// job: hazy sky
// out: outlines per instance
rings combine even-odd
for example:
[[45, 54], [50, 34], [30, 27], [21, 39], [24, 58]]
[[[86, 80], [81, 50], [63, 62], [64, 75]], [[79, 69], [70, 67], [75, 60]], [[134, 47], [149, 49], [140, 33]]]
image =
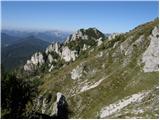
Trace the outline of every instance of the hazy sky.
[[158, 1], [146, 2], [109, 2], [81, 2], [57, 2], [52, 1], [44, 2], [46, 1], [36, 2], [31, 1], [25, 2], [21, 1], [17, 2], [5, 1], [7, 2], [2, 2], [2, 28], [13, 29], [46, 29], [50, 30], [52, 29], [67, 30], [74, 31], [81, 28], [95, 27], [106, 33], [115, 32], [126, 32], [140, 24], [147, 22], [154, 19], [154, 18], [158, 17]]

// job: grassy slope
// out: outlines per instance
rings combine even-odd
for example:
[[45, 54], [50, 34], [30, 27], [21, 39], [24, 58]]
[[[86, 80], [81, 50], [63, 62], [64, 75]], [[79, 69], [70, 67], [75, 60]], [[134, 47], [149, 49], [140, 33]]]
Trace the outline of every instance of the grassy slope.
[[[157, 86], [158, 86], [158, 81], [159, 77], [158, 72], [144, 73], [142, 69], [143, 65], [141, 67], [137, 64], [139, 59], [140, 59], [142, 54], [148, 46], [149, 41], [147, 38], [154, 26], [159, 24], [156, 19], [155, 21], [145, 25], [137, 28], [130, 32], [125, 34], [125, 39], [121, 39], [113, 41], [105, 41], [99, 48], [95, 48], [94, 51], [89, 54], [89, 49], [87, 52], [87, 57], [83, 56], [79, 58], [74, 62], [73, 62], [68, 65], [50, 73], [41, 76], [41, 78], [44, 83], [40, 88], [39, 86], [40, 94], [44, 94], [51, 93], [53, 94], [59, 91], [63, 93], [67, 98], [68, 103], [70, 108], [72, 112], [71, 117], [74, 118], [98, 118], [97, 112], [99, 112], [101, 108], [114, 102], [125, 97], [144, 90], [150, 90]], [[131, 42], [132, 44], [141, 34], [145, 34], [145, 41], [144, 43], [145, 47], [141, 49], [134, 49], [133, 56], [128, 59], [132, 60], [125, 66], [123, 66], [123, 62], [127, 59], [128, 56], [125, 56], [119, 52], [115, 58], [111, 57], [115, 51], [119, 49], [118, 46], [113, 50], [113, 46], [115, 42], [119, 41], [119, 43], [123, 42], [128, 37], [132, 35], [134, 36]], [[92, 76], [83, 74], [81, 80], [77, 81], [70, 78], [70, 73], [75, 67], [81, 63], [84, 63], [88, 68], [96, 70], [96, 74]], [[72, 97], [70, 91], [75, 89], [75, 90], [79, 88], [80, 83], [86, 80], [91, 82], [100, 80], [101, 78], [108, 76], [100, 85], [95, 88], [79, 94]], [[101, 51], [103, 51], [104, 56], [97, 58], [95, 57]], [[100, 67], [105, 64], [105, 68]], [[123, 118], [126, 116], [120, 116]], [[51, 100], [54, 101], [54, 99]]]

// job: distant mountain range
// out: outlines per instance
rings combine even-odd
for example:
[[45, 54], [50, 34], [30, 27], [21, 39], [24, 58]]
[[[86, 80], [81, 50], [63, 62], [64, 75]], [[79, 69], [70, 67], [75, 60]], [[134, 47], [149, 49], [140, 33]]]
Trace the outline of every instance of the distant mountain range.
[[23, 38], [31, 36], [35, 36], [35, 37], [40, 39], [51, 43], [51, 42], [56, 41], [62, 42], [73, 32], [63, 31], [56, 30], [40, 31], [36, 31], [22, 30], [23, 31], [19, 30], [10, 30], [4, 29], [3, 28], [2, 33], [4, 33], [11, 36], [16, 37]]
[[11, 36], [5, 33], [1, 33], [1, 46], [2, 48], [7, 47], [9, 46], [17, 43], [20, 42], [20, 38], [19, 37]]
[[49, 45], [49, 42], [44, 41], [33, 36], [31, 36], [21, 39], [16, 38], [18, 37], [13, 37], [6, 34], [2, 34], [2, 64], [6, 70], [12, 70], [17, 67], [23, 64], [34, 52], [43, 50], [45, 48]]
[[2, 64], [5, 68], [7, 70], [12, 70], [17, 67], [25, 63], [23, 62], [26, 61], [34, 52], [44, 50], [49, 44], [49, 43], [57, 41], [60, 42], [62, 42], [69, 36], [70, 32], [58, 31], [59, 30], [45, 31], [30, 31], [24, 30], [26, 31], [14, 30], [2, 30], [1, 35], [1, 39], [2, 57]]

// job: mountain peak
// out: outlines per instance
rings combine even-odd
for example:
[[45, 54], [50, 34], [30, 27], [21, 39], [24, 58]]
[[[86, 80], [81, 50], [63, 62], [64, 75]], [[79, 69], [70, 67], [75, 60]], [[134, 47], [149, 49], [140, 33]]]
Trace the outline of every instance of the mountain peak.
[[100, 37], [104, 38], [104, 34], [97, 29], [95, 28], [82, 29], [84, 28], [77, 30], [76, 32], [72, 34], [66, 39], [65, 43], [67, 43], [71, 41], [82, 40], [94, 39], [95, 40], [100, 38]]

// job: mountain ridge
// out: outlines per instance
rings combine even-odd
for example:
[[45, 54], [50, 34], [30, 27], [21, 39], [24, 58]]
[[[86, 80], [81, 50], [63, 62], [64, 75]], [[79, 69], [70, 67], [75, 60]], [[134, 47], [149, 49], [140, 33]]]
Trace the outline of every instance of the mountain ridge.
[[[45, 82], [40, 88], [43, 100], [51, 93], [62, 92], [66, 97], [69, 105], [74, 114], [69, 117], [74, 118], [130, 118], [134, 117], [139, 118], [148, 118], [147, 115], [151, 118], [156, 118], [158, 113], [157, 109], [153, 109], [156, 105], [158, 101], [155, 95], [152, 100], [149, 97], [150, 94], [157, 94], [158, 78], [158, 70], [156, 67], [149, 71], [145, 71], [145, 65], [150, 65], [148, 60], [155, 59], [156, 61], [157, 55], [153, 57], [150, 53], [147, 53], [148, 58], [144, 58], [145, 54], [145, 51], [149, 50], [151, 52], [155, 45], [153, 47], [151, 42], [158, 41], [158, 24], [156, 20], [137, 28], [133, 31], [129, 33], [119, 34], [117, 35], [113, 34], [112, 37], [105, 38], [100, 45], [96, 44], [92, 44], [91, 48], [86, 47], [85, 53], [82, 52], [84, 44], [80, 47], [80, 55], [73, 61], [69, 64], [64, 66], [57, 69], [53, 69], [50, 73], [46, 73], [41, 79]], [[41, 109], [48, 115], [53, 114], [52, 107], [53, 109], [53, 99], [47, 104], [46, 102], [46, 108], [42, 105]], [[133, 111], [137, 109], [141, 109], [142, 113], [138, 113], [130, 112], [126, 114], [122, 111], [127, 109], [129, 111]], [[73, 47], [77, 44], [75, 44], [78, 40], [69, 48], [74, 48], [71, 50], [79, 50]], [[117, 100], [128, 102], [124, 107], [120, 105], [124, 103]], [[119, 111], [113, 108], [112, 109], [112, 105], [119, 107]], [[154, 111], [154, 115], [146, 114], [150, 111]], [[110, 111], [105, 108], [115, 111], [108, 114], [106, 114]], [[155, 104], [152, 104], [148, 101], [152, 101]], [[145, 63], [143, 59], [148, 59]], [[155, 67], [158, 63], [154, 62]], [[146, 101], [147, 105], [143, 105]], [[139, 108], [135, 108], [136, 104]], [[149, 46], [152, 46], [151, 50]], [[146, 67], [152, 67], [153, 65]], [[38, 110], [40, 108], [37, 106]]]
[[[46, 63], [50, 63], [47, 66], [53, 68], [53, 64], [51, 67], [52, 62], [54, 62], [54, 64], [60, 64], [55, 62], [59, 60], [62, 62], [65, 64], [64, 62], [66, 62], [75, 61], [76, 57], [78, 57], [79, 53], [84, 51], [88, 48], [94, 45], [95, 47], [96, 43], [98, 45], [102, 44], [102, 41], [105, 37], [105, 35], [98, 30], [94, 28], [95, 29], [89, 28], [87, 29], [81, 29], [69, 36], [62, 44], [58, 42], [53, 43], [46, 48], [46, 51], [40, 54], [42, 57], [40, 58], [44, 60], [38, 60], [44, 62], [42, 63], [39, 63], [40, 67], [43, 63], [45, 63], [44, 61], [46, 61]], [[28, 60], [27, 63], [24, 67], [25, 70], [29, 70], [32, 71], [31, 68], [34, 68], [34, 62], [36, 66], [37, 64], [38, 63], [33, 61], [34, 58], [32, 56], [30, 63]], [[44, 54], [45, 58], [43, 56]], [[29, 66], [31, 67], [30, 69]], [[57, 58], [58, 60], [56, 60]], [[50, 54], [51, 53], [53, 54]]]
[[47, 42], [51, 42], [50, 43], [54, 41], [64, 42], [62, 41], [70, 34], [72, 33], [67, 31], [53, 30], [44, 30], [40, 31], [32, 30], [33, 31], [27, 30], [16, 30], [12, 29], [14, 30], [10, 29], [12, 30], [6, 29], [2, 29], [2, 32], [7, 34], [11, 36], [23, 38], [25, 38], [29, 36], [35, 36], [35, 37]]
[[158, 62], [159, 54], [158, 50], [159, 34], [159, 19], [156, 19], [145, 24], [139, 26], [129, 32], [117, 34], [113, 34], [106, 37], [105, 35], [98, 30], [93, 28], [85, 29], [81, 29], [69, 36], [64, 43], [60, 43], [56, 42], [51, 44], [42, 52], [37, 52], [32, 55], [30, 59], [28, 59], [24, 65], [22, 71], [16, 75], [19, 77], [23, 76], [30, 80], [35, 82], [38, 88], [38, 93], [33, 99], [33, 104], [27, 104], [26, 114], [31, 118], [40, 118], [41, 116], [52, 118], [60, 118], [64, 117], [61, 113], [65, 113], [65, 118], [79, 119], [80, 118], [87, 119], [105, 118], [140, 118], [157, 119], [159, 116], [159, 98], [158, 100], [159, 92], [159, 60]]

